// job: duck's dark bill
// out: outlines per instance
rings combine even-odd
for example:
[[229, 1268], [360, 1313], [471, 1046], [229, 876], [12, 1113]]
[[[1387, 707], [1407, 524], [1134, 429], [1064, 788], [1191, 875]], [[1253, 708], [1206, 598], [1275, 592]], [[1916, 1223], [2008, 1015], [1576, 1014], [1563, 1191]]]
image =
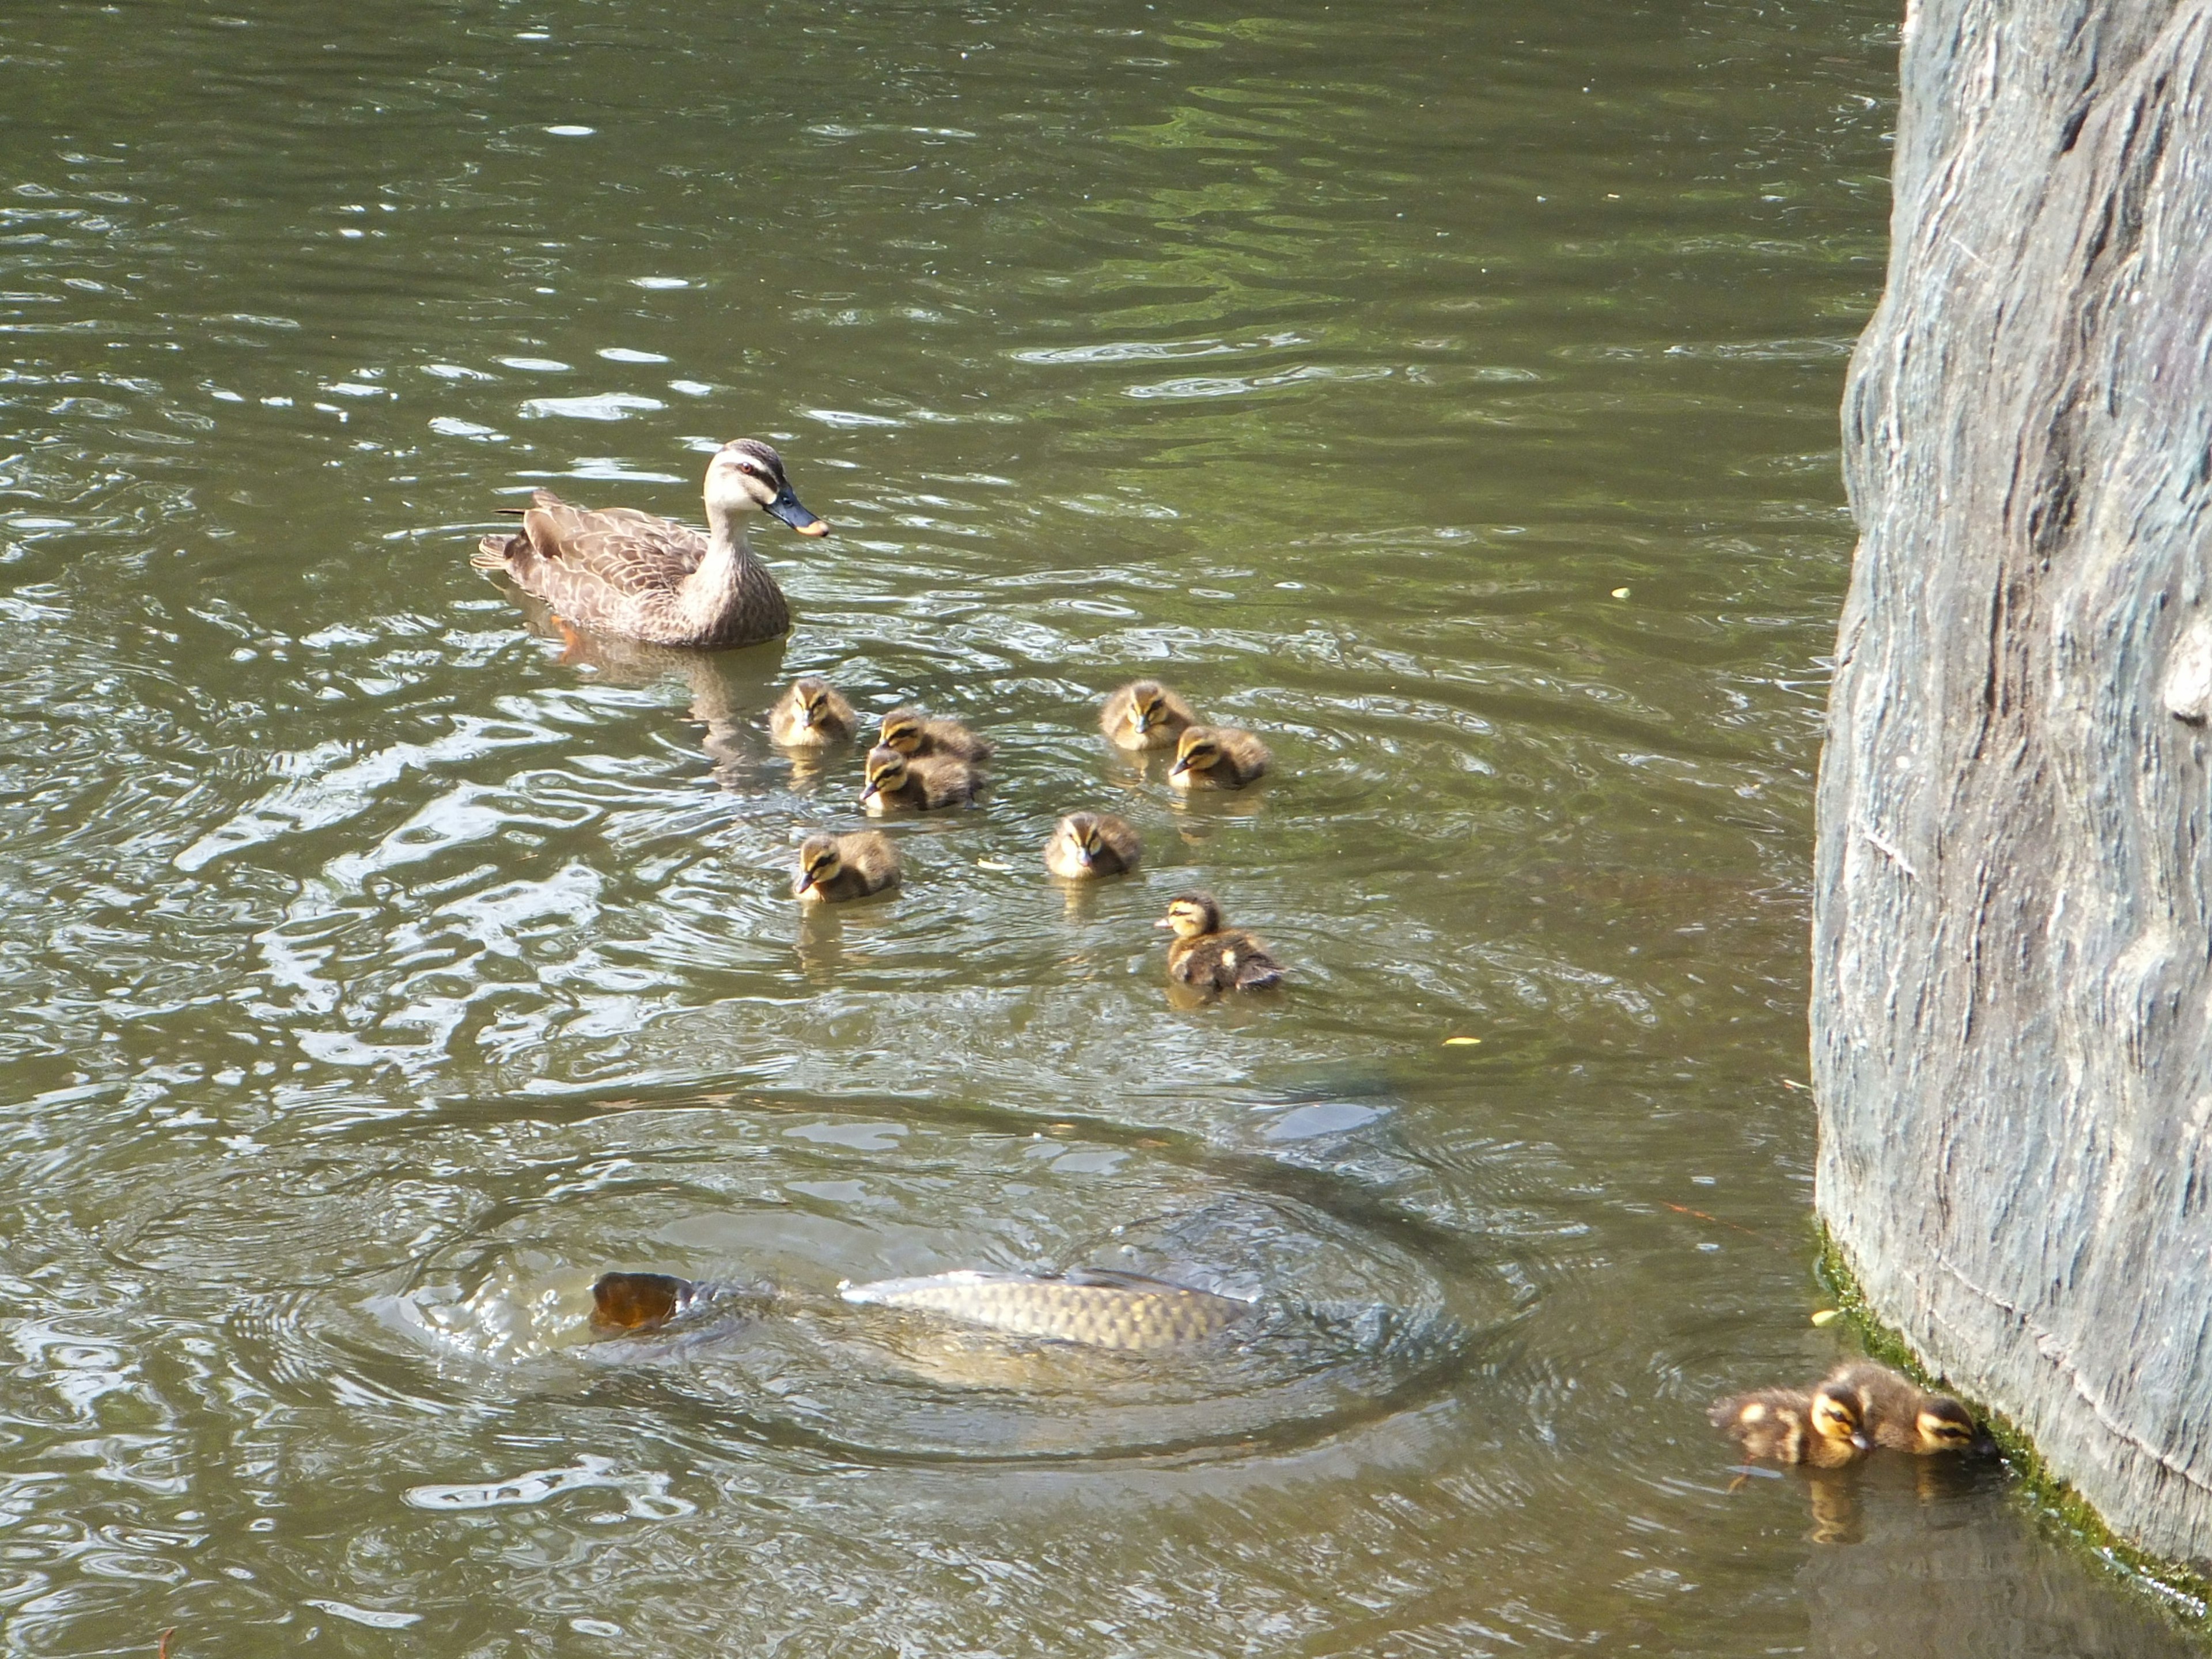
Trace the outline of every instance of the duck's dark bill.
[[770, 515], [783, 522], [800, 534], [815, 537], [827, 536], [830, 528], [826, 522], [805, 508], [787, 485], [764, 510]]
[[662, 1324], [675, 1314], [692, 1287], [684, 1280], [665, 1274], [617, 1272], [602, 1275], [592, 1286], [593, 1308], [592, 1322], [597, 1328], [611, 1330], [636, 1330]]

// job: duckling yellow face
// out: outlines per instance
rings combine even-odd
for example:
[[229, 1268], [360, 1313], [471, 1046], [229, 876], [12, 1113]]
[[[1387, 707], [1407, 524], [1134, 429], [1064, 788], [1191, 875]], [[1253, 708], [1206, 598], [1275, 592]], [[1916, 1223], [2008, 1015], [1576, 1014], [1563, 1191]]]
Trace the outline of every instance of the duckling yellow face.
[[1171, 931], [1179, 938], [1194, 938], [1218, 930], [1221, 920], [1218, 906], [1210, 896], [1201, 894], [1186, 894], [1172, 900], [1165, 916], [1156, 927]]
[[1170, 770], [1170, 776], [1189, 772], [1207, 770], [1218, 764], [1223, 757], [1218, 741], [1205, 728], [1193, 727], [1186, 730], [1179, 743], [1176, 758]]
[[830, 687], [822, 680], [808, 678], [795, 681], [793, 690], [802, 723], [810, 728], [819, 726], [830, 711]]
[[1979, 1442], [1979, 1431], [1972, 1417], [1958, 1401], [1946, 1397], [1934, 1397], [1923, 1404], [1916, 1417], [1916, 1431], [1921, 1449], [1930, 1452], [1964, 1451], [1972, 1449]]
[[1144, 733], [1170, 720], [1164, 688], [1158, 683], [1146, 680], [1135, 683], [1129, 688], [1128, 724], [1139, 733]]
[[879, 745], [870, 751], [866, 763], [866, 786], [860, 798], [864, 804], [886, 793], [897, 790], [906, 783], [908, 775], [907, 757], [896, 750], [884, 745]]
[[1824, 1384], [1814, 1395], [1810, 1413], [1811, 1425], [1816, 1434], [1827, 1440], [1847, 1443], [1861, 1453], [1869, 1449], [1870, 1443], [1863, 1429], [1862, 1410], [1856, 1395], [1836, 1385]]
[[794, 888], [801, 897], [818, 897], [823, 889], [842, 872], [843, 866], [835, 841], [828, 836], [810, 836], [802, 843], [798, 857], [799, 878]]
[[1085, 865], [1094, 864], [1105, 849], [1099, 823], [1096, 816], [1087, 811], [1067, 815], [1062, 824], [1063, 833], [1076, 854]]
[[922, 714], [913, 708], [898, 708], [885, 714], [881, 721], [880, 743], [905, 755], [914, 754], [921, 746], [924, 735]]

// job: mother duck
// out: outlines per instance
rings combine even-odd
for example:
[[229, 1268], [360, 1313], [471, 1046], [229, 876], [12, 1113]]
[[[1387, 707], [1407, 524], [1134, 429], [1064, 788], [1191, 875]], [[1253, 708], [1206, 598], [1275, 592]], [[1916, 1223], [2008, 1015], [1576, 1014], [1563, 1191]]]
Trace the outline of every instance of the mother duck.
[[535, 490], [528, 508], [503, 509], [523, 519], [520, 534], [484, 537], [471, 562], [479, 568], [503, 570], [523, 591], [544, 599], [562, 618], [577, 627], [661, 645], [713, 648], [750, 645], [779, 636], [789, 629], [788, 606], [773, 577], [751, 550], [738, 518], [756, 509], [779, 520], [802, 535], [823, 537], [830, 527], [796, 498], [775, 449], [755, 439], [738, 439], [721, 447], [708, 465], [703, 486], [708, 537], [678, 522], [631, 508], [588, 509], [567, 503], [546, 489]]

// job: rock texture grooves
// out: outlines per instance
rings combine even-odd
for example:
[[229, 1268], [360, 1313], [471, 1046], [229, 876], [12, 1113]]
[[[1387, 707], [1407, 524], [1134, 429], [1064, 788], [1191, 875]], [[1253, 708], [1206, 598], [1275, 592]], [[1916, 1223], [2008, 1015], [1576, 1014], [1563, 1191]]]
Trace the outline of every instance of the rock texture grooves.
[[1812, 1034], [1821, 1123], [1819, 1206], [1875, 1309], [1960, 1388], [2002, 1409], [2117, 1529], [2160, 1555], [2204, 1564], [2212, 1553], [2212, 0], [1922, 0], [1907, 15], [1888, 287], [1853, 362], [1844, 410], [1846, 469], [1862, 538], [1844, 619], [1819, 798]]

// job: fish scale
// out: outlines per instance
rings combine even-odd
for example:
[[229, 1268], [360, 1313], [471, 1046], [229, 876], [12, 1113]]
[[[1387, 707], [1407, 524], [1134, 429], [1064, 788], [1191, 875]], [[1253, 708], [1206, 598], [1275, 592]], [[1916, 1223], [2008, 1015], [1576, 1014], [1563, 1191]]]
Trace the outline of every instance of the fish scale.
[[1010, 1333], [1118, 1350], [1155, 1351], [1193, 1344], [1225, 1329], [1249, 1311], [1245, 1303], [1205, 1291], [1164, 1285], [1099, 1284], [972, 1272], [961, 1272], [846, 1286], [841, 1293], [847, 1302], [890, 1306], [927, 1312]]

